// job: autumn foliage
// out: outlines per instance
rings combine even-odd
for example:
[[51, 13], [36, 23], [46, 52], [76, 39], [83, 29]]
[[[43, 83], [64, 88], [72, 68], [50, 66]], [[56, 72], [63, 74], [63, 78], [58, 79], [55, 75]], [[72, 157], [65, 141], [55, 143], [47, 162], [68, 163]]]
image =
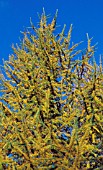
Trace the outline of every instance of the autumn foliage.
[[39, 21], [39, 27], [35, 28], [31, 21], [31, 27], [24, 33], [24, 37], [21, 45], [13, 48], [14, 53], [9, 58], [9, 60], [4, 62], [4, 75], [1, 71], [0, 78], [0, 89], [1, 93], [0, 100], [0, 170], [35, 170], [39, 169], [56, 170], [103, 170], [102, 161], [103, 163], [103, 75], [102, 60], [101, 57], [99, 67], [93, 59], [94, 53], [94, 46], [91, 46], [91, 40], [88, 36], [87, 47], [83, 53], [78, 49], [79, 43], [71, 45], [71, 41], [72, 25], [71, 25], [67, 35], [64, 34], [65, 29], [63, 28], [62, 32], [56, 35], [55, 36], [57, 12], [51, 23], [48, 24], [47, 18], [44, 11]]

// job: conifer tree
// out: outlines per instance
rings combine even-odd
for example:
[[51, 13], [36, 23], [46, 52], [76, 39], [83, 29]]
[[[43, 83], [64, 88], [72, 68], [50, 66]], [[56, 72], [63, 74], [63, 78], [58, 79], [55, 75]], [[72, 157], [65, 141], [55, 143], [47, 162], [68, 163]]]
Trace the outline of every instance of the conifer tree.
[[[4, 62], [4, 68], [5, 74], [1, 73], [0, 76], [0, 89], [1, 93], [0, 102], [0, 169], [15, 170], [34, 170], [41, 169], [53, 170], [51, 169], [60, 170], [103, 170], [102, 160], [103, 162], [103, 75], [102, 60], [101, 58], [99, 67], [94, 60], [91, 65], [90, 61], [94, 54], [94, 46], [91, 46], [91, 40], [88, 36], [88, 44], [84, 54], [83, 55], [81, 50], [76, 50], [80, 43], [71, 45], [71, 41], [72, 25], [71, 25], [67, 35], [64, 34], [65, 26], [60, 34], [55, 35], [57, 14], [56, 13], [51, 23], [48, 24], [48, 18], [43, 10], [43, 13], [40, 19], [39, 27], [36, 28], [31, 21], [31, 28], [24, 32], [24, 37], [21, 45], [13, 48], [14, 53], [10, 55], [9, 60]], [[79, 54], [82, 58], [81, 60], [77, 59]]]

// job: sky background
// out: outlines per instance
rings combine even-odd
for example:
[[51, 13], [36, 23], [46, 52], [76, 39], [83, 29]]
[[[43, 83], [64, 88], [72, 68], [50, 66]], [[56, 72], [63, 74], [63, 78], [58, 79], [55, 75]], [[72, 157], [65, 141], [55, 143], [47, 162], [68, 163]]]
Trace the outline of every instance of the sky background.
[[46, 15], [51, 14], [51, 18], [53, 17], [56, 11], [58, 8], [58, 12], [57, 25], [61, 27], [57, 27], [57, 32], [61, 32], [59, 31], [62, 30], [64, 24], [68, 25], [67, 26], [66, 29], [66, 33], [72, 23], [73, 25], [72, 42], [76, 43], [82, 41], [84, 41], [82, 45], [80, 45], [80, 49], [84, 48], [85, 47], [86, 49], [87, 42], [86, 33], [88, 33], [90, 37], [93, 37], [93, 43], [92, 41], [93, 46], [97, 41], [98, 43], [95, 55], [96, 60], [98, 63], [100, 54], [103, 54], [103, 0], [0, 0], [0, 64], [3, 64], [2, 59], [7, 60], [8, 60], [9, 56], [9, 54], [13, 54], [12, 47], [11, 49], [12, 44], [20, 44], [20, 40], [19, 40], [22, 36], [23, 35], [19, 32], [21, 31], [25, 31], [25, 27], [30, 27], [30, 17], [31, 17], [34, 24], [36, 27], [39, 20], [38, 15], [37, 13], [41, 14], [42, 12], [43, 6], [45, 9]]

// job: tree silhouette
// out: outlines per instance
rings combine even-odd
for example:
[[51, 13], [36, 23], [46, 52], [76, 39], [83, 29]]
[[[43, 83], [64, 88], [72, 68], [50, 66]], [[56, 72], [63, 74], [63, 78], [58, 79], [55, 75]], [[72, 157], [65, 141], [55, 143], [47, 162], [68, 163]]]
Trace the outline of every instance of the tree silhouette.
[[[21, 46], [13, 47], [14, 54], [10, 56], [9, 60], [4, 62], [4, 69], [6, 77], [1, 73], [0, 78], [1, 83], [0, 88], [2, 93], [0, 99], [0, 169], [21, 170], [29, 170], [46, 169], [50, 170], [54, 169], [61, 170], [102, 170], [103, 152], [103, 77], [102, 60], [101, 58], [99, 67], [94, 60], [91, 65], [90, 61], [94, 54], [94, 46], [91, 46], [91, 40], [88, 36], [88, 45], [83, 55], [81, 51], [76, 49], [80, 43], [75, 44], [71, 46], [70, 42], [72, 30], [72, 24], [67, 35], [64, 35], [65, 27], [60, 34], [55, 35], [57, 12], [55, 15], [51, 23], [48, 24], [44, 10], [40, 20], [39, 27], [35, 28], [31, 21], [31, 28], [24, 32], [24, 37]], [[81, 60], [77, 59], [78, 55], [83, 57]]]

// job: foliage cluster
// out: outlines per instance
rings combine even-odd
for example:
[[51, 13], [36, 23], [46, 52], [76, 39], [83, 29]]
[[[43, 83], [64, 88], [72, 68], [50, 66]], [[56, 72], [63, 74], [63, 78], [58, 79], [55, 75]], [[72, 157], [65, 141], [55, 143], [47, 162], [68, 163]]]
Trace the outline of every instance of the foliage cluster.
[[[85, 53], [81, 55], [81, 51], [76, 50], [79, 44], [70, 45], [72, 29], [72, 24], [67, 35], [64, 32], [64, 27], [61, 33], [55, 35], [57, 13], [50, 24], [47, 23], [47, 17], [44, 11], [40, 19], [39, 27], [36, 29], [31, 21], [31, 26], [32, 30], [27, 30], [24, 34], [24, 38], [21, 46], [13, 47], [14, 53], [10, 56], [9, 60], [4, 62], [4, 69], [8, 78], [5, 78], [1, 72], [0, 77], [0, 90], [2, 94], [0, 98], [0, 169], [21, 170], [29, 170], [46, 169], [50, 170], [54, 169], [61, 170], [90, 170], [88, 169], [102, 170], [103, 168], [102, 161], [103, 163], [103, 72], [101, 59], [99, 67], [94, 60], [91, 64], [90, 61], [94, 54], [94, 46], [91, 46], [91, 39], [88, 38], [88, 45]], [[79, 54], [81, 56], [81, 60], [77, 59]]]

